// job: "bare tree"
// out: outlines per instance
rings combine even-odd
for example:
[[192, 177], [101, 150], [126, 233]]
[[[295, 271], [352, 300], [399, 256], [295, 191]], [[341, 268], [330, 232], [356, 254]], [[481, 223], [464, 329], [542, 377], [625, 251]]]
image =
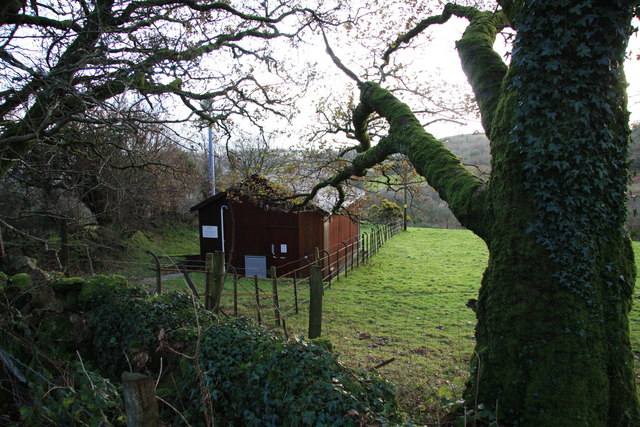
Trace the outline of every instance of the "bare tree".
[[[284, 115], [295, 91], [281, 92], [278, 84], [294, 79], [294, 75], [286, 75], [274, 54], [273, 40], [286, 39], [294, 43], [303, 32], [313, 26], [326, 24], [330, 18], [330, 7], [311, 9], [291, 0], [272, 2], [246, 2], [233, 6], [228, 2], [212, 2], [204, 0], [86, 0], [41, 1], [11, 0], [0, 9], [0, 176], [44, 138], [53, 136], [67, 124], [73, 122], [104, 124], [130, 119], [120, 113], [119, 100], [126, 99], [129, 105], [144, 103], [157, 114], [156, 120], [169, 119], [161, 116], [162, 102], [167, 100], [166, 95], [174, 95], [181, 100], [187, 110], [205, 120], [219, 123], [234, 116], [241, 116], [256, 124], [267, 113]], [[112, 113], [106, 116], [94, 113], [96, 107]], [[208, 101], [204, 112], [200, 101]]]
[[276, 174], [284, 168], [290, 160], [288, 151], [274, 147], [273, 140], [273, 135], [261, 135], [253, 135], [238, 139], [233, 143], [228, 143], [226, 146], [227, 159], [229, 163], [231, 178], [233, 182], [238, 182], [246, 179], [255, 174], [266, 176]]

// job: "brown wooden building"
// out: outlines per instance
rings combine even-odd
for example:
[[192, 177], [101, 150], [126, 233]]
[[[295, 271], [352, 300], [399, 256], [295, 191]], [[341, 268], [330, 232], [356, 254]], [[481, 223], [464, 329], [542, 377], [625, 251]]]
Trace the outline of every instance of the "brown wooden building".
[[[253, 177], [252, 191], [246, 191], [246, 185], [225, 191], [208, 198], [190, 209], [198, 212], [199, 220], [201, 255], [216, 251], [225, 251], [225, 259], [240, 275], [266, 277], [271, 266], [276, 266], [279, 277], [307, 264], [305, 257], [312, 261], [315, 247], [321, 251], [336, 247], [341, 241], [349, 241], [359, 236], [359, 225], [346, 216], [334, 215], [316, 206], [309, 206], [298, 212], [291, 211], [291, 205], [272, 203], [275, 192], [264, 179]], [[256, 181], [260, 187], [260, 191], [255, 191]]]

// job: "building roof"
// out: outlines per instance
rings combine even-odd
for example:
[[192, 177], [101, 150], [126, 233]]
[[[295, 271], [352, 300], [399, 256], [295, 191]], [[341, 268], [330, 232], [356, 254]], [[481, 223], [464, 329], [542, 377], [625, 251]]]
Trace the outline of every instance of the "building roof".
[[189, 209], [191, 212], [199, 210], [219, 200], [227, 198], [248, 200], [256, 202], [268, 200], [273, 208], [279, 208], [283, 211], [288, 212], [297, 210], [303, 212], [318, 212], [326, 215], [330, 215], [330, 210], [326, 210], [315, 204], [308, 204], [299, 210], [293, 200], [282, 200], [291, 195], [286, 189], [274, 186], [270, 181], [263, 177], [258, 175], [253, 175], [250, 177], [228, 189], [218, 193], [200, 202]]

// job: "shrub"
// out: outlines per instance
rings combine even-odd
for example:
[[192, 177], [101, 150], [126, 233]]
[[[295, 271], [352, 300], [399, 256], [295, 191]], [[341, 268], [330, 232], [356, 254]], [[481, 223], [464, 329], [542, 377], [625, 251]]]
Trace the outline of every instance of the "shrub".
[[85, 304], [90, 305], [92, 301], [105, 297], [107, 297], [115, 292], [126, 288], [128, 283], [124, 276], [116, 275], [97, 275], [90, 277], [84, 285], [83, 285], [78, 298], [80, 302]]
[[[234, 320], [209, 329], [202, 338], [200, 358], [202, 364], [201, 368], [215, 414], [216, 423], [224, 425], [250, 425], [259, 426], [292, 425], [359, 425], [363, 423], [384, 423], [397, 417], [393, 386], [377, 376], [364, 373], [355, 373], [340, 365], [334, 356], [319, 346], [301, 341], [285, 342], [274, 335], [251, 325], [243, 320]], [[197, 425], [203, 419], [200, 390], [196, 380], [198, 376], [194, 364], [187, 364], [184, 368], [181, 394], [191, 404], [187, 411], [192, 425]]]
[[[79, 355], [67, 351], [67, 341], [72, 340], [73, 333], [69, 318], [62, 314], [52, 313], [42, 309], [32, 310], [33, 303], [27, 298], [9, 298], [0, 298], [0, 414], [0, 424], [5, 425], [124, 425], [122, 400], [113, 383], [79, 359]], [[11, 292], [19, 287], [12, 284]]]
[[107, 379], [96, 372], [88, 370], [78, 361], [65, 362], [64, 369], [59, 368], [59, 375], [53, 376], [48, 372], [42, 374], [32, 370], [25, 370], [26, 385], [29, 389], [29, 398], [19, 409], [20, 419], [26, 425], [83, 425], [92, 426], [115, 425], [125, 425], [124, 409], [122, 403], [122, 399], [115, 386]]
[[166, 362], [174, 359], [178, 356], [173, 350], [182, 352], [189, 346], [195, 335], [196, 313], [204, 319], [211, 316], [198, 305], [194, 306], [191, 296], [183, 292], [169, 293], [153, 297], [144, 288], [129, 288], [102, 295], [92, 300], [93, 312], [92, 322], [94, 333], [94, 350], [96, 363], [103, 371], [114, 378], [118, 378], [122, 372], [133, 368], [142, 369], [157, 366], [160, 357], [164, 356]]
[[403, 217], [403, 209], [399, 205], [394, 202], [390, 201], [386, 199], [383, 199], [380, 206], [376, 205], [372, 205], [369, 209], [368, 215], [371, 220], [382, 223], [388, 223], [395, 220], [399, 219]]
[[[184, 292], [152, 296], [143, 288], [124, 288], [117, 277], [108, 279], [93, 279], [95, 292], [89, 292], [82, 305], [83, 310], [92, 310], [93, 348], [84, 348], [83, 365], [76, 354], [65, 353], [65, 347], [40, 347], [43, 353], [55, 353], [64, 363], [43, 363], [28, 369], [20, 360], [29, 361], [37, 352], [36, 347], [24, 345], [26, 336], [34, 337], [31, 327], [13, 315], [5, 316], [0, 334], [0, 347], [8, 350], [3, 360], [16, 360], [5, 365], [16, 369], [7, 379], [25, 392], [13, 393], [12, 419], [20, 418], [25, 424], [50, 423], [60, 425], [118, 423], [124, 421], [118, 394], [113, 386], [124, 370], [145, 370], [155, 376], [162, 372], [158, 394], [180, 412], [191, 425], [204, 425], [203, 399], [212, 402], [216, 424], [225, 425], [271, 426], [276, 425], [347, 425], [380, 424], [398, 421], [393, 386], [374, 374], [354, 372], [340, 365], [335, 356], [323, 348], [330, 344], [325, 340], [318, 340], [318, 345], [301, 341], [285, 341], [242, 318], [221, 322]], [[43, 338], [69, 326], [53, 316], [36, 337]], [[162, 416], [166, 421], [176, 414], [163, 407]]]

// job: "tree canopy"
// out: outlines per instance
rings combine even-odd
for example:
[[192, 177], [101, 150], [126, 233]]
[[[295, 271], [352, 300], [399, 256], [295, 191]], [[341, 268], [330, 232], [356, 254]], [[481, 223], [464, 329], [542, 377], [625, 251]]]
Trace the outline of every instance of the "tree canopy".
[[[162, 100], [169, 94], [177, 96], [191, 113], [212, 123], [240, 115], [257, 124], [264, 110], [283, 115], [296, 91], [286, 93], [277, 89], [277, 83], [297, 77], [286, 73], [270, 43], [277, 39], [286, 39], [294, 43], [308, 28], [329, 23], [332, 5], [290, 1], [234, 4], [199, 0], [96, 0], [92, 1], [64, 0], [60, 2], [12, 0], [0, 7], [0, 65], [3, 71], [0, 83], [0, 172], [1, 176], [34, 145], [57, 133], [67, 124], [74, 122], [115, 124], [127, 120], [121, 110], [137, 105], [155, 113], [157, 120], [180, 120], [162, 116]], [[112, 112], [108, 117], [98, 114], [98, 110]]]

